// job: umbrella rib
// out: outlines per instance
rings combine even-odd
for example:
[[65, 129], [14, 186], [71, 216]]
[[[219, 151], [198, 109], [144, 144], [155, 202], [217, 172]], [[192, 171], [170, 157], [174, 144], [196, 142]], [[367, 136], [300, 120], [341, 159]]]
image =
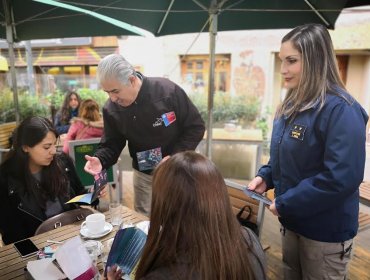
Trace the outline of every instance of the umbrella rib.
[[43, 15], [52, 11], [58, 8], [56, 8], [55, 6], [55, 8], [51, 8], [45, 11], [40, 13], [27, 18], [23, 20], [16, 23], [14, 24], [16, 25], [21, 24], [25, 22], [29, 21], [39, 16]]
[[[184, 57], [187, 56], [188, 53], [194, 44], [198, 39], [200, 35], [208, 24], [209, 24], [210, 18], [209, 16], [207, 20], [205, 23], [202, 28], [198, 33], [197, 35], [192, 42], [188, 48], [185, 52]], [[178, 60], [177, 62], [174, 67], [173, 67], [169, 73], [174, 73], [175, 68], [176, 69], [180, 62]], [[170, 76], [170, 74], [167, 75]]]
[[208, 8], [198, 1], [196, 0], [192, 0], [192, 1], [205, 11], [208, 11]]
[[311, 8], [313, 12], [315, 12], [320, 19], [324, 22], [327, 27], [330, 27], [331, 25], [323, 16], [309, 1], [310, 0], [304, 0], [307, 5]]
[[235, 6], [241, 4], [239, 3], [245, 2], [245, 0], [241, 0], [236, 2], [232, 4], [231, 4], [224, 9], [222, 10], [226, 10], [230, 9]]
[[160, 33], [165, 22], [172, 7], [175, 0], [172, 0], [168, 7], [166, 12], [157, 31], [157, 34]]
[[[40, 16], [50, 12], [56, 9], [59, 9], [56, 7], [52, 8], [51, 8], [46, 11], [40, 13], [32, 16], [16, 23], [16, 25], [19, 24], [21, 24], [25, 22], [30, 21]], [[46, 20], [52, 19], [68, 17], [73, 16], [75, 16], [86, 15], [82, 13], [78, 13], [80, 14], [70, 15], [64, 15], [52, 17], [43, 18], [35, 19], [38, 20], [43, 20], [48, 19]], [[120, 1], [118, 0], [116, 1], [114, 1], [109, 4], [106, 6], [111, 5], [115, 3]], [[92, 11], [96, 11], [104, 7], [99, 7], [97, 8]], [[62, 2], [67, 2], [65, 1], [59, 1]]]

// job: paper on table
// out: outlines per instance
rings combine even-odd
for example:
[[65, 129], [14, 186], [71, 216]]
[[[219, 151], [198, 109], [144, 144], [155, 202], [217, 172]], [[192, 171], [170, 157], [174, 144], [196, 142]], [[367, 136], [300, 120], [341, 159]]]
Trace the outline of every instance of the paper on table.
[[29, 261], [27, 264], [27, 269], [30, 274], [34, 279], [47, 280], [55, 280], [62, 279], [66, 278], [66, 275], [64, 274], [52, 263], [53, 259], [51, 258], [44, 258], [46, 259], [42, 259], [33, 261]]

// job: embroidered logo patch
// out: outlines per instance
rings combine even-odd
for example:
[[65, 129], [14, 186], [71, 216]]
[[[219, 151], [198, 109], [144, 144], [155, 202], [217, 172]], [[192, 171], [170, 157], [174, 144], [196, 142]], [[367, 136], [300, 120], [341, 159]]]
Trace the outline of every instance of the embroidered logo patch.
[[296, 139], [303, 141], [305, 132], [307, 127], [302, 125], [297, 124], [293, 124], [293, 125], [290, 131], [289, 136]]
[[161, 126], [163, 121], [162, 118], [157, 118], [157, 120], [153, 123], [153, 127]]
[[166, 113], [161, 116], [164, 123], [166, 127], [170, 125], [171, 124], [176, 121], [176, 116], [174, 111], [173, 111]]

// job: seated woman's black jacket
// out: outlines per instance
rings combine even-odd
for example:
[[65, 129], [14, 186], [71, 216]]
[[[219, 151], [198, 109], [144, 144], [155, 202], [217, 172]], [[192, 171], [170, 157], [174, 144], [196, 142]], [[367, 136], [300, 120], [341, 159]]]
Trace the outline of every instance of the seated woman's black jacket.
[[[0, 231], [4, 243], [7, 244], [33, 236], [38, 226], [47, 218], [43, 210], [37, 202], [33, 195], [23, 191], [25, 188], [25, 183], [21, 181], [17, 175], [21, 171], [19, 166], [16, 166], [12, 160], [9, 160], [0, 167]], [[53, 160], [59, 160], [63, 166], [63, 170], [65, 170], [69, 179], [69, 184], [68, 189], [69, 197], [58, 197], [65, 212], [66, 211], [77, 208], [76, 204], [63, 204], [69, 199], [75, 196], [86, 192], [77, 174], [72, 161], [66, 154], [60, 154]]]

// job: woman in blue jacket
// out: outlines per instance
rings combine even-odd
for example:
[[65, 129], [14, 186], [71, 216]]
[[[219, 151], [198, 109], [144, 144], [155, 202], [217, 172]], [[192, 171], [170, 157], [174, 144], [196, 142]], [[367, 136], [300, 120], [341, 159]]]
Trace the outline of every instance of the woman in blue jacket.
[[330, 36], [326, 28], [316, 24], [307, 24], [296, 28], [283, 37], [279, 56], [282, 62], [281, 70], [287, 94], [276, 114], [273, 127], [269, 163], [261, 168], [250, 184], [249, 189], [262, 193], [269, 189], [275, 188], [275, 199], [270, 209], [279, 219], [281, 224], [284, 270], [284, 279], [344, 279], [347, 271], [347, 266], [351, 256], [352, 241], [358, 230], [359, 186], [363, 178], [365, 158], [365, 133], [368, 116], [355, 99], [346, 91], [340, 78], [337, 63]]
[[59, 136], [60, 135], [68, 132], [70, 126], [70, 122], [73, 118], [78, 116], [79, 107], [81, 103], [81, 99], [77, 92], [71, 91], [66, 94], [66, 95], [64, 99], [63, 104], [59, 111], [57, 113], [54, 119], [54, 125]]

